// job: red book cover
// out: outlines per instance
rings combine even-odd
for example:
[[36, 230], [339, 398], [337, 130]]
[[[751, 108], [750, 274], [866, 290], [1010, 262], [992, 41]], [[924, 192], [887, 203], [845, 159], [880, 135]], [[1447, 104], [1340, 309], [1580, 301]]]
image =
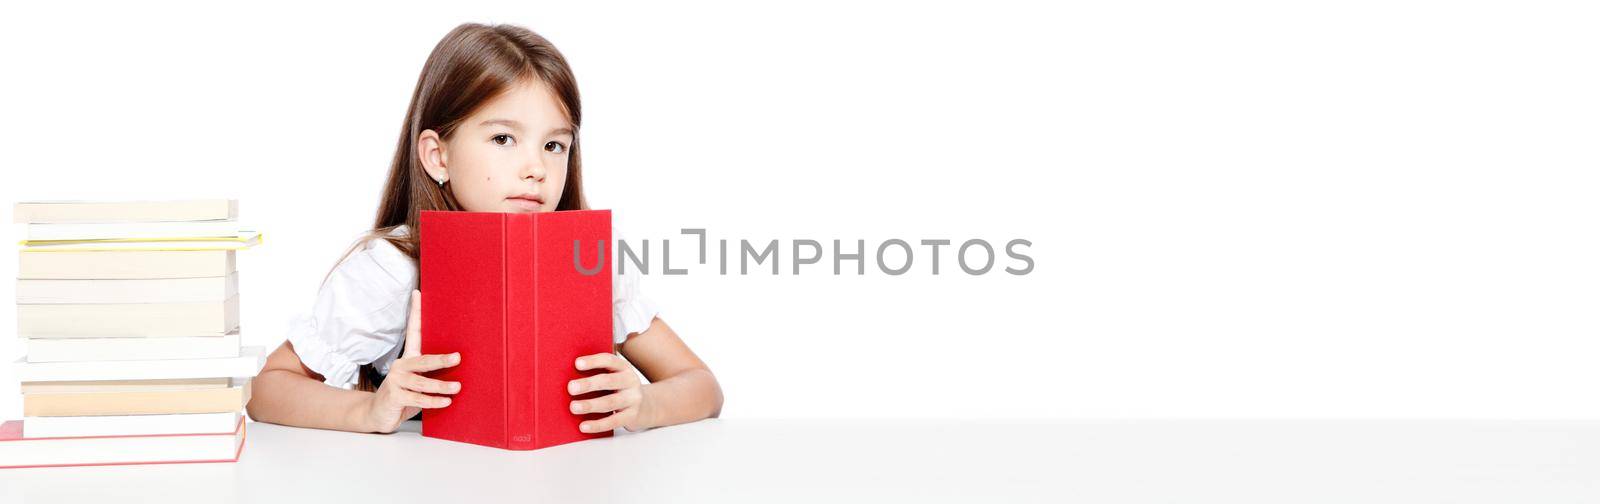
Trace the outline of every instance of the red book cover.
[[[605, 414], [574, 415], [569, 410], [568, 382], [600, 371], [578, 372], [573, 363], [579, 356], [612, 351], [612, 282], [608, 246], [612, 234], [609, 209], [534, 213], [421, 212], [419, 226], [421, 240], [422, 352], [428, 354], [461, 353], [460, 365], [429, 373], [431, 378], [462, 382], [448, 407], [423, 410], [423, 436], [515, 450], [529, 450], [593, 438], [610, 436], [610, 432], [585, 434], [578, 427], [583, 420], [603, 418]], [[604, 393], [592, 393], [576, 397], [584, 400]]]

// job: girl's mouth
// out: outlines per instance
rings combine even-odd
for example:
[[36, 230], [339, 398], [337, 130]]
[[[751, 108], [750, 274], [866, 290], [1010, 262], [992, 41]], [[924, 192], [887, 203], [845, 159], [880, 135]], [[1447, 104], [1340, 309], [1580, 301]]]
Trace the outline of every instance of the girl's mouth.
[[505, 199], [514, 207], [521, 211], [530, 212], [534, 212], [539, 211], [544, 203], [542, 197], [536, 194], [522, 194]]

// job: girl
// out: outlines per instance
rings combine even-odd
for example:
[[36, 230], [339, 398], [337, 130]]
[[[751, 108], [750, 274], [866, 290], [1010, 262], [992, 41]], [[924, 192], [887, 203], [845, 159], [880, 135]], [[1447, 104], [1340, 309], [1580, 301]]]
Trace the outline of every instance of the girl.
[[[272, 353], [254, 381], [247, 412], [260, 422], [364, 432], [390, 432], [425, 408], [448, 408], [451, 395], [472, 384], [428, 379], [423, 373], [456, 365], [472, 355], [420, 355], [417, 220], [421, 210], [460, 210], [480, 212], [538, 212], [587, 208], [582, 189], [579, 149], [580, 101], [574, 78], [563, 56], [545, 39], [519, 26], [465, 24], [454, 29], [439, 42], [425, 64], [411, 100], [373, 230], [325, 277], [311, 315], [295, 322], [286, 341]], [[573, 414], [610, 412], [605, 418], [582, 422], [580, 430], [591, 433], [623, 428], [633, 431], [718, 416], [722, 402], [721, 388], [708, 368], [657, 315], [652, 303], [639, 292], [636, 276], [614, 277], [614, 340], [624, 360], [609, 352], [585, 356], [573, 363], [578, 370], [603, 369], [603, 373], [569, 382], [568, 392], [612, 391], [597, 398], [569, 402]], [[635, 368], [650, 382], [640, 383]]]

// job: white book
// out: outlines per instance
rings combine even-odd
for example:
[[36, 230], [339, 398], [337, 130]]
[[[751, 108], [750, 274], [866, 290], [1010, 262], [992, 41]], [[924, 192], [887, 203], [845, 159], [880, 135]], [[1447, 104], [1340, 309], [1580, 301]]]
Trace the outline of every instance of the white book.
[[240, 335], [236, 332], [221, 336], [94, 338], [26, 339], [26, 362], [39, 363], [48, 362], [158, 360], [232, 358], [240, 356]]
[[240, 412], [210, 413], [151, 415], [96, 416], [25, 417], [23, 437], [28, 438], [179, 434], [212, 433], [231, 433], [241, 416]]
[[195, 251], [54, 251], [47, 253], [18, 253], [18, 279], [140, 279], [218, 277], [236, 272], [236, 252], [231, 250], [199, 250]]
[[151, 415], [209, 413], [242, 411], [248, 403], [251, 389], [250, 378], [239, 378], [233, 386], [226, 388], [205, 388], [186, 390], [140, 392], [72, 393], [42, 394], [23, 394], [23, 415], [28, 417], [49, 416]]
[[14, 223], [120, 222], [154, 222], [228, 220], [238, 218], [238, 205], [236, 200], [226, 199], [198, 199], [192, 200], [158, 201], [53, 201], [19, 202], [14, 207]]
[[86, 240], [64, 241], [25, 241], [20, 252], [27, 253], [103, 251], [194, 251], [217, 250], [242, 250], [261, 244], [261, 234], [254, 231], [241, 231], [236, 236], [225, 238], [191, 239], [183, 240]]
[[142, 380], [99, 380], [79, 381], [21, 382], [21, 391], [24, 395], [39, 393], [96, 393], [119, 392], [144, 392], [225, 388], [230, 387], [236, 380], [229, 377], [213, 377], [209, 378]]
[[197, 336], [220, 336], [236, 330], [239, 325], [239, 302], [237, 295], [224, 302], [135, 304], [16, 304], [17, 330], [20, 336], [32, 338]]
[[26, 421], [10, 421], [0, 424], [0, 468], [96, 465], [210, 462], [236, 462], [243, 447], [246, 423], [241, 418], [233, 431], [225, 434], [209, 433], [96, 437], [75, 437], [37, 438], [25, 437]]
[[212, 359], [190, 359], [33, 363], [20, 359], [14, 363], [14, 371], [19, 381], [25, 382], [87, 381], [94, 380], [144, 380], [234, 377], [254, 377], [264, 364], [265, 354], [260, 346], [241, 347], [239, 357]]
[[16, 304], [110, 304], [222, 302], [238, 294], [238, 276], [236, 272], [226, 276], [193, 278], [140, 279], [18, 279], [16, 290]]
[[235, 237], [243, 230], [248, 230], [235, 221], [197, 221], [189, 222], [84, 223], [65, 223], [27, 224], [25, 240], [30, 242], [39, 241], [100, 240], [173, 240]]

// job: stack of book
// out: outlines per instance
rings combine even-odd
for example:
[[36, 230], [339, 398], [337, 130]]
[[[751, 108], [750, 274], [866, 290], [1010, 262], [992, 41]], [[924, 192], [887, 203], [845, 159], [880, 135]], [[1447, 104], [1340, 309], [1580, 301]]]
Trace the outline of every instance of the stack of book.
[[16, 204], [14, 221], [26, 225], [26, 239], [21, 243], [16, 290], [18, 335], [25, 340], [26, 354], [14, 367], [21, 384], [24, 420], [0, 423], [0, 467], [237, 461], [244, 442], [244, 417], [241, 412], [249, 397], [249, 383], [264, 361], [261, 347], [240, 347], [237, 252], [260, 243], [260, 234], [239, 226], [237, 203], [231, 199], [146, 202], [45, 202]]

